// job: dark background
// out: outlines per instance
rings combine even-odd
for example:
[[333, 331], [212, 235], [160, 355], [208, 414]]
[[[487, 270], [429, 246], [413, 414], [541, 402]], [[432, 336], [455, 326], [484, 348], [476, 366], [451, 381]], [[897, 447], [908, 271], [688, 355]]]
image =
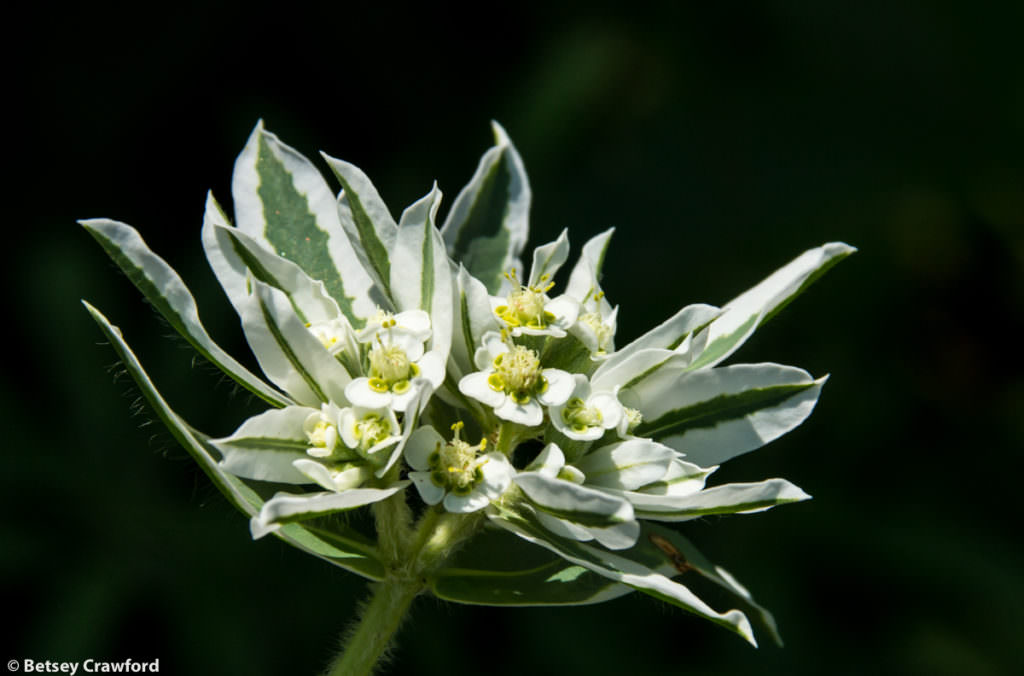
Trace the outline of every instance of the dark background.
[[361, 580], [270, 539], [252, 543], [245, 523], [149, 414], [132, 408], [137, 394], [78, 300], [87, 297], [119, 325], [172, 405], [197, 428], [224, 435], [258, 407], [223, 384], [162, 324], [74, 219], [105, 216], [131, 223], [189, 282], [209, 330], [233, 354], [247, 356], [236, 319], [203, 260], [199, 235], [205, 190], [229, 203], [232, 163], [257, 119], [309, 156], [321, 149], [357, 164], [371, 176], [396, 215], [438, 180], [449, 204], [490, 142], [488, 120], [499, 119], [520, 149], [534, 189], [531, 243], [547, 242], [568, 226], [574, 246], [610, 226], [617, 226], [603, 285], [620, 312], [620, 345], [689, 302], [723, 303], [808, 247], [839, 239], [861, 248], [756, 335], [733, 361], [778, 361], [833, 375], [813, 416], [799, 430], [719, 471], [719, 481], [788, 477], [816, 499], [763, 514], [689, 522], [683, 531], [774, 611], [788, 646], [751, 649], [723, 630], [641, 595], [587, 608], [499, 610], [420, 601], [401, 636], [393, 674], [1024, 674], [1024, 557], [1020, 535], [1024, 392], [1019, 358], [1024, 311], [1024, 73], [1021, 4], [867, 3], [630, 3], [613, 10], [523, 2], [470, 11], [441, 5], [370, 10], [339, 4], [316, 10], [297, 3], [148, 6], [45, 6], [6, 27], [4, 62], [8, 157], [5, 285], [8, 346], [2, 400], [4, 438], [0, 538], [1, 603], [13, 627], [4, 631], [1, 660], [157, 659], [169, 674], [313, 674], [328, 661], [366, 588]]

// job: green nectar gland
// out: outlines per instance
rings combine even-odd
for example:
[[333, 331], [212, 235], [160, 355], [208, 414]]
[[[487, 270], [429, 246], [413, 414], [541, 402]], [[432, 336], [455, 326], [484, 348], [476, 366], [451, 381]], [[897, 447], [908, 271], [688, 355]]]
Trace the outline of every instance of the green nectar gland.
[[554, 286], [554, 282], [548, 283], [549, 275], [543, 275], [540, 280], [543, 286], [534, 286], [530, 287], [520, 284], [514, 270], [505, 273], [505, 277], [516, 285], [515, 289], [508, 294], [505, 305], [501, 305], [495, 308], [494, 313], [510, 327], [524, 327], [541, 330], [546, 328], [555, 320], [555, 316], [550, 312], [545, 311], [546, 292]]
[[498, 355], [493, 362], [494, 371], [488, 378], [488, 385], [496, 391], [503, 392], [518, 404], [526, 404], [534, 396], [545, 391], [549, 385], [542, 374], [542, 369], [537, 352], [523, 346], [512, 344], [509, 351]]
[[471, 445], [459, 437], [464, 424], [460, 421], [452, 425], [453, 439], [446, 444], [438, 443], [436, 450], [428, 458], [431, 480], [435, 484], [459, 496], [468, 495], [483, 478], [481, 466], [475, 462], [479, 452], [486, 448], [486, 438], [476, 445]]
[[371, 412], [366, 414], [354, 424], [354, 435], [358, 442], [357, 450], [364, 455], [373, 447], [387, 439], [391, 433], [391, 422], [379, 414]]
[[562, 411], [562, 417], [564, 422], [576, 433], [585, 433], [589, 428], [600, 426], [603, 422], [603, 417], [600, 411], [594, 406], [587, 406], [585, 402], [579, 397], [573, 397], [566, 404]]

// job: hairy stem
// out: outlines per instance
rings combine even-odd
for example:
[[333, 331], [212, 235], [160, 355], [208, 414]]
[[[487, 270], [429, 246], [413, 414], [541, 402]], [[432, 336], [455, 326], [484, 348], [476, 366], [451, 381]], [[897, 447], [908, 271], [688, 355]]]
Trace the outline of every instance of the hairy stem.
[[332, 666], [328, 676], [367, 676], [373, 673], [374, 667], [385, 653], [394, 635], [404, 618], [414, 598], [421, 590], [422, 584], [414, 580], [399, 580], [390, 578], [376, 584], [370, 602], [362, 609], [362, 617], [354, 632], [349, 637], [344, 651]]

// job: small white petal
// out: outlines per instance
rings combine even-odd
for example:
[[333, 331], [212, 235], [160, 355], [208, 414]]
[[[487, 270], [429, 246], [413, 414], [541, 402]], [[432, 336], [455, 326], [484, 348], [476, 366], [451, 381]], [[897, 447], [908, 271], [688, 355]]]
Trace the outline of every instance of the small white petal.
[[502, 392], [495, 391], [487, 382], [488, 377], [493, 370], [487, 371], [480, 371], [472, 373], [460, 379], [458, 386], [460, 392], [477, 400], [493, 408], [501, 405], [506, 399], [506, 395]]
[[524, 404], [518, 404], [503, 394], [503, 402], [499, 405], [494, 407], [494, 412], [496, 416], [504, 420], [530, 427], [539, 426], [543, 421], [543, 410], [536, 398], [532, 398]]
[[432, 482], [429, 472], [417, 471], [419, 472], [411, 472], [407, 475], [413, 482], [423, 501], [429, 505], [435, 505], [441, 501], [445, 494], [445, 490]]
[[561, 328], [567, 328], [576, 322], [579, 312], [580, 307], [578, 302], [564, 294], [545, 304], [545, 312], [551, 312], [555, 317], [555, 325]]
[[421, 372], [421, 376], [431, 383], [433, 389], [438, 389], [444, 380], [445, 376], [445, 365], [439, 353], [432, 351], [425, 354], [416, 362]]
[[458, 496], [452, 493], [448, 493], [444, 499], [444, 506], [447, 511], [455, 513], [469, 513], [477, 511], [487, 506], [490, 502], [487, 496], [475, 490], [466, 496]]
[[491, 452], [487, 454], [477, 461], [481, 468], [483, 480], [477, 489], [489, 499], [498, 498], [508, 487], [512, 481], [513, 467], [502, 453]]
[[432, 426], [424, 426], [415, 430], [410, 437], [404, 449], [406, 459], [410, 466], [417, 470], [423, 471], [428, 469], [429, 465], [428, 461], [430, 456], [437, 450], [439, 445], [443, 445], [445, 442], [438, 432]]
[[623, 407], [615, 395], [607, 392], [602, 392], [592, 395], [587, 401], [587, 405], [595, 408], [601, 413], [602, 419], [601, 426], [605, 429], [612, 429], [617, 427], [623, 418]]
[[390, 406], [393, 398], [391, 392], [379, 393], [370, 388], [369, 383], [369, 378], [365, 377], [360, 377], [350, 382], [345, 388], [345, 395], [348, 400], [357, 406], [374, 409], [387, 407]]
[[565, 464], [565, 458], [563, 453], [557, 444], [552, 443], [547, 445], [537, 457], [526, 467], [525, 471], [534, 471], [549, 478], [556, 478], [559, 472]]
[[553, 406], [564, 404], [570, 397], [575, 387], [576, 383], [572, 375], [562, 370], [549, 368], [541, 370], [548, 383], [548, 387], [544, 392], [537, 395], [537, 399], [543, 404], [547, 406]]

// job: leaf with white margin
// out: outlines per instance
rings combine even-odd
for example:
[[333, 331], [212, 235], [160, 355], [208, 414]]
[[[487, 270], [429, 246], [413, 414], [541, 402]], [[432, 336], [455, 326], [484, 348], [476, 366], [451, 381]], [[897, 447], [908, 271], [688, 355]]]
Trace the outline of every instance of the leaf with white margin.
[[200, 321], [195, 300], [178, 274], [161, 258], [151, 251], [137, 231], [127, 224], [106, 219], [92, 219], [78, 221], [98, 242], [113, 260], [160, 314], [204, 357], [241, 385], [271, 405], [281, 407], [293, 403], [289, 397], [273, 389], [236, 360], [213, 341]]
[[293, 460], [309, 458], [306, 452], [311, 445], [304, 430], [304, 424], [308, 417], [319, 411], [305, 407], [291, 406], [281, 409], [270, 410], [247, 419], [234, 433], [227, 437], [210, 441], [222, 455], [221, 467], [233, 475], [249, 479], [294, 484], [310, 484], [310, 479], [292, 466]]
[[217, 224], [213, 224], [213, 237], [224, 256], [236, 265], [243, 266], [239, 272], [244, 276], [247, 269], [256, 279], [283, 292], [287, 295], [300, 319], [307, 323], [323, 322], [334, 320], [341, 315], [337, 302], [327, 294], [323, 282], [310, 278], [298, 265], [264, 248], [259, 242], [233, 227]]
[[259, 281], [253, 281], [254, 290], [242, 312], [243, 329], [247, 340], [260, 365], [270, 380], [293, 396], [300, 404], [316, 407], [322, 402], [345, 403], [344, 386], [352, 380], [345, 369], [324, 347], [297, 316], [285, 294]]
[[511, 269], [522, 270], [520, 257], [528, 238], [528, 215], [531, 199], [531, 191], [521, 158], [501, 126], [491, 122], [496, 144], [483, 155], [471, 180], [458, 194], [441, 230], [448, 253], [454, 260], [462, 263], [471, 274], [483, 282], [490, 294], [497, 294], [502, 286], [503, 274]]
[[[580, 302], [591, 298], [601, 290], [599, 282], [603, 263], [614, 228], [609, 229], [591, 238], [584, 246], [580, 256], [570, 275], [565, 294]], [[605, 316], [611, 309], [610, 303], [602, 297], [598, 301], [601, 311], [601, 315]]]
[[633, 509], [627, 501], [588, 487], [578, 485], [567, 480], [550, 477], [538, 472], [520, 472], [512, 478], [533, 506], [550, 515], [584, 527], [608, 528], [634, 521]]
[[430, 350], [439, 353], [442, 363], [447, 361], [452, 342], [453, 298], [451, 268], [441, 237], [435, 226], [435, 216], [440, 203], [441, 193], [435, 183], [430, 193], [403, 211], [391, 257], [391, 290], [398, 311], [421, 309], [427, 312], [431, 319]]
[[670, 528], [651, 523], [643, 523], [643, 535], [630, 553], [631, 557], [667, 576], [671, 576], [693, 572], [728, 592], [737, 599], [745, 613], [755, 621], [759, 629], [767, 631], [777, 645], [782, 648], [782, 640], [772, 614], [762, 606], [755, 602], [750, 592], [737, 582], [728, 572], [712, 563], [687, 539]]
[[681, 373], [668, 369], [622, 394], [622, 398], [640, 411], [644, 418], [634, 431], [635, 435], [653, 438], [685, 454], [687, 460], [703, 467], [720, 464], [732, 458], [760, 447], [797, 427], [811, 414], [827, 376], [816, 380], [803, 369], [770, 363], [733, 365], [728, 367]]
[[321, 281], [354, 327], [362, 328], [366, 318], [374, 313], [381, 293], [373, 291], [372, 280], [362, 265], [341, 225], [334, 193], [320, 173], [307, 158], [264, 129], [260, 120], [235, 163], [232, 188], [237, 226], [242, 232], [268, 243], [275, 252], [299, 265], [310, 277]]
[[843, 242], [832, 242], [819, 247], [806, 251], [755, 286], [723, 306], [721, 316], [711, 322], [705, 330], [707, 334], [702, 338], [705, 345], [699, 354], [694, 354], [691, 368], [709, 368], [725, 359], [743, 344], [755, 329], [770, 319], [834, 265], [857, 250]]
[[661, 479], [666, 473], [677, 453], [671, 448], [650, 440], [636, 438], [614, 443], [592, 451], [579, 460], [574, 461], [573, 465], [586, 475], [586, 485], [629, 490], [633, 490]]
[[638, 499], [639, 493], [629, 494], [638, 518], [673, 522], [686, 521], [705, 516], [714, 515], [760, 512], [780, 505], [807, 500], [811, 497], [798, 487], [787, 480], [775, 478], [753, 483], [737, 483], [720, 485], [685, 496], [660, 495]]
[[476, 348], [481, 344], [482, 335], [500, 329], [491, 308], [490, 297], [482, 282], [474, 277], [460, 264], [455, 279], [454, 325], [451, 358], [457, 370], [453, 375], [458, 378], [476, 370], [473, 360]]
[[450, 559], [444, 568], [432, 574], [429, 588], [437, 598], [469, 605], [512, 606], [566, 606], [594, 604], [618, 598], [634, 590], [608, 579], [499, 529], [488, 529], [473, 538]]
[[253, 517], [251, 524], [254, 540], [259, 538], [284, 524], [298, 522], [349, 510], [386, 499], [409, 485], [410, 481], [399, 481], [386, 488], [354, 488], [339, 492], [324, 492], [300, 494], [279, 493], [265, 502], [257, 516]]
[[388, 208], [367, 175], [354, 165], [326, 154], [320, 153], [344, 188], [338, 197], [337, 206], [340, 222], [350, 241], [357, 244], [354, 250], [360, 261], [375, 283], [390, 297], [390, 253], [397, 235], [397, 226]]
[[611, 354], [594, 375], [607, 372], [616, 368], [627, 359], [642, 350], [651, 349], [676, 350], [683, 346], [685, 339], [694, 332], [705, 327], [711, 321], [721, 314], [721, 310], [713, 306], [701, 304], [693, 304], [683, 308], [663, 323]]
[[569, 250], [568, 231], [564, 228], [558, 238], [554, 241], [535, 248], [527, 286], [532, 287], [542, 286], [551, 281], [568, 258]]
[[618, 553], [604, 551], [585, 544], [569, 540], [550, 538], [532, 515], [528, 513], [519, 514], [497, 509], [490, 515], [493, 522], [527, 541], [552, 551], [569, 561], [616, 581], [714, 622], [737, 633], [753, 645], [757, 646], [749, 621], [743, 612], [735, 609], [720, 614], [705, 603], [686, 587], [643, 564], [628, 558], [631, 550]]
[[[664, 370], [676, 374], [687, 367], [690, 361], [688, 355], [661, 348], [649, 348], [633, 352], [624, 359], [609, 358], [598, 367], [591, 378], [592, 387], [599, 391], [613, 391], [617, 388], [626, 388], [634, 386]], [[635, 404], [620, 398], [625, 405], [637, 408]]]
[[[134, 354], [124, 340], [119, 329], [112, 324], [95, 308], [83, 300], [85, 306], [106, 336], [153, 410], [178, 442], [195, 460], [228, 501], [243, 513], [251, 517], [258, 513], [264, 503], [263, 499], [240, 479], [222, 470], [213, 455], [217, 451], [205, 436], [189, 427], [169, 406], [154, 386]], [[276, 531], [275, 535], [295, 547], [369, 579], [380, 580], [385, 577], [385, 568], [379, 560], [374, 546], [361, 534], [343, 524], [333, 524], [331, 532], [311, 526], [288, 525]]]

